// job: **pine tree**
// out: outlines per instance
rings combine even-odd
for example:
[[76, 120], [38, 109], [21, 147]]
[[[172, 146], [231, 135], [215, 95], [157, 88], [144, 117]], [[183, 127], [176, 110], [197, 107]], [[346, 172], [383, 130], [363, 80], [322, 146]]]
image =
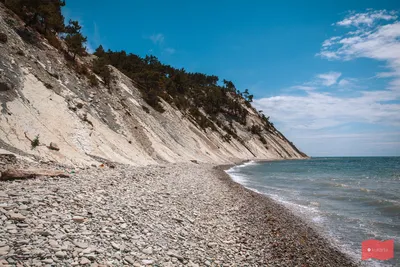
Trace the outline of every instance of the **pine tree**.
[[49, 30], [53, 30], [56, 32], [62, 32], [64, 28], [64, 18], [61, 11], [61, 7], [65, 6], [65, 0], [7, 0], [5, 2], [6, 6], [12, 10], [24, 20], [26, 24], [25, 26], [41, 26], [45, 33]]
[[97, 58], [93, 63], [93, 71], [97, 74], [103, 79], [104, 83], [107, 87], [109, 87], [114, 78], [110, 70], [106, 60], [103, 58]]
[[74, 21], [70, 20], [68, 25], [65, 28], [66, 35], [64, 38], [66, 43], [68, 47], [69, 52], [73, 52], [73, 59], [75, 60], [76, 55], [83, 55], [86, 50], [86, 46], [85, 48], [84, 45], [87, 41], [87, 37], [84, 37], [81, 32], [81, 26], [80, 26], [78, 21]]
[[41, 4], [38, 9], [38, 12], [40, 16], [42, 23], [44, 26], [44, 31], [47, 32], [47, 30], [52, 30], [56, 32], [56, 33], [61, 32], [63, 32], [65, 28], [64, 21], [64, 16], [62, 15], [61, 8], [63, 6], [65, 6], [65, 1], [53, 0], [54, 1], [49, 1]]
[[99, 57], [104, 57], [106, 53], [102, 45], [101, 45], [95, 50], [94, 55], [95, 55]]

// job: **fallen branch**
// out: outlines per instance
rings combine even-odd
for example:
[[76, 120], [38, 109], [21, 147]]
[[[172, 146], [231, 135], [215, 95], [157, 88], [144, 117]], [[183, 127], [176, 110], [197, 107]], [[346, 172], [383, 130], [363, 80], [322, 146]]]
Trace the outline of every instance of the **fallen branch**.
[[61, 171], [50, 170], [40, 169], [25, 170], [21, 169], [9, 169], [2, 172], [1, 173], [0, 180], [21, 179], [26, 179], [40, 177], [62, 177], [66, 178], [71, 176]]

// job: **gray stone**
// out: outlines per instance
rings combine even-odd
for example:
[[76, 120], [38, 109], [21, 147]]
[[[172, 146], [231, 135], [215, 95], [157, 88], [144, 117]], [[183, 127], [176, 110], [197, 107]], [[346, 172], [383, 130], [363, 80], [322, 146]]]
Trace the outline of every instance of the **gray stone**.
[[10, 247], [8, 246], [3, 246], [5, 247], [0, 247], [0, 256], [2, 256], [7, 255], [10, 249]]
[[89, 248], [87, 247], [90, 246], [86, 243], [75, 241], [72, 243], [77, 247], [83, 249]]
[[81, 253], [86, 254], [88, 254], [92, 252], [92, 249], [88, 247], [89, 248], [84, 249]]
[[117, 243], [113, 242], [111, 242], [112, 247], [117, 250], [121, 249], [120, 248], [120, 247]]
[[66, 257], [66, 253], [62, 251], [57, 251], [55, 254], [55, 256], [59, 258], [63, 258]]
[[136, 261], [132, 258], [128, 256], [126, 257], [125, 258], [125, 259], [128, 263], [133, 265], [135, 262]]
[[73, 216], [72, 220], [75, 222], [80, 223], [81, 223], [85, 222], [85, 218], [81, 216]]
[[151, 255], [153, 253], [153, 249], [150, 247], [147, 248], [142, 250], [142, 252], [148, 255]]
[[171, 250], [167, 252], [167, 255], [171, 257], [174, 257], [180, 260], [181, 260], [185, 259], [178, 253], [175, 251]]
[[59, 245], [57, 241], [53, 240], [49, 240], [49, 245], [54, 248], [59, 247]]
[[84, 257], [82, 257], [79, 263], [82, 265], [86, 265], [91, 263], [91, 262], [88, 258]]
[[50, 258], [42, 260], [42, 262], [48, 264], [52, 264], [54, 261], [51, 259]]
[[154, 260], [149, 260], [146, 259], [141, 261], [142, 263], [142, 264], [146, 265], [150, 265], [154, 263]]
[[96, 259], [96, 255], [93, 253], [89, 253], [91, 254], [87, 254], [84, 256], [91, 260], [95, 260]]
[[19, 221], [23, 221], [27, 218], [26, 217], [19, 213], [10, 212], [9, 214], [9, 218], [12, 220]]
[[216, 242], [210, 242], [207, 244], [209, 247], [213, 247], [217, 246], [217, 243]]

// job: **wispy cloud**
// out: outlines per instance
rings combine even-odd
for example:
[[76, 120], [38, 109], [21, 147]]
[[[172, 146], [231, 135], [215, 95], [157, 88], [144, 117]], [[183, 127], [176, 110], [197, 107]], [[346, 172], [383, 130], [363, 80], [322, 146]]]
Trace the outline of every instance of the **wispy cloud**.
[[166, 53], [171, 55], [175, 53], [177, 51], [173, 48], [165, 48], [163, 51]]
[[351, 79], [343, 79], [339, 81], [339, 79], [342, 75], [343, 74], [339, 72], [335, 72], [331, 71], [332, 72], [322, 73], [317, 75], [310, 81], [304, 83], [300, 85], [291, 86], [289, 89], [299, 90], [306, 91], [313, 91], [317, 90], [322, 88], [320, 87], [330, 87], [334, 85], [343, 85], [348, 81]]
[[320, 79], [322, 84], [325, 86], [331, 86], [337, 83], [337, 81], [340, 77], [342, 74], [339, 72], [330, 72], [328, 73], [320, 74], [316, 77]]
[[352, 82], [348, 79], [343, 79], [339, 81], [338, 85], [342, 87], [348, 86], [352, 84]]
[[368, 12], [362, 13], [357, 13], [351, 12], [346, 18], [341, 21], [337, 22], [336, 25], [341, 26], [371, 26], [375, 23], [381, 20], [388, 21], [397, 19], [397, 16], [395, 12], [389, 12], [385, 10], [378, 10], [374, 11], [372, 10], [368, 10]]
[[160, 33], [156, 34], [154, 34], [150, 36], [149, 37], [150, 40], [155, 44], [162, 45], [164, 43], [165, 39], [164, 35]]
[[313, 86], [302, 85], [299, 85], [295, 86], [291, 86], [290, 89], [302, 90], [305, 91], [312, 91], [317, 89], [317, 87]]
[[[159, 49], [159, 51], [163, 54], [172, 55], [176, 53], [176, 49], [175, 49], [171, 47], [167, 47], [165, 35], [161, 33], [157, 33], [144, 38], [151, 40], [155, 46], [156, 45]], [[153, 49], [150, 50], [153, 51]]]

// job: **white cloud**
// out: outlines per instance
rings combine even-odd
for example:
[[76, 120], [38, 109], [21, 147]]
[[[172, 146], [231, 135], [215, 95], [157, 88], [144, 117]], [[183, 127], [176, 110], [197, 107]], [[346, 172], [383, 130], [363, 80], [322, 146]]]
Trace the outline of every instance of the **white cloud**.
[[173, 48], [166, 48], [165, 47], [164, 52], [171, 55], [175, 53], [177, 51]]
[[343, 87], [351, 85], [353, 83], [348, 79], [341, 79], [338, 84], [339, 86]]
[[[367, 27], [361, 27], [357, 32], [350, 32], [333, 40], [330, 38], [324, 42], [321, 51], [318, 55], [329, 60], [351, 60], [357, 58], [366, 58], [373, 59], [385, 62], [389, 71], [378, 73], [376, 77], [389, 77], [393, 78], [387, 89], [396, 90], [400, 90], [400, 21], [391, 21], [391, 23], [382, 24], [371, 26], [372, 21]], [[396, 18], [395, 14], [385, 11], [371, 11], [368, 13], [362, 13], [362, 15], [356, 14], [351, 17], [354, 21], [358, 17], [358, 21], [349, 25], [361, 25], [361, 21], [365, 21], [376, 20], [386, 18], [387, 20]], [[365, 19], [368, 17], [370, 20]], [[343, 25], [344, 23], [338, 24]]]
[[312, 91], [317, 89], [317, 87], [313, 86], [301, 85], [297, 85], [299, 86], [293, 86], [289, 88], [293, 89], [307, 91]]
[[[333, 25], [348, 29], [347, 33], [329, 38], [322, 43], [321, 50], [317, 55], [325, 59], [332, 60], [347, 61], [359, 58], [365, 58], [374, 60], [384, 63], [387, 69], [378, 73], [373, 79], [385, 78], [386, 85], [375, 88], [361, 89], [360, 80], [345, 77], [339, 72], [329, 72], [316, 75], [312, 80], [291, 88], [305, 91], [305, 95], [297, 96], [285, 95], [255, 99], [254, 103], [257, 109], [263, 110], [287, 135], [291, 139], [308, 153], [312, 155], [399, 155], [400, 105], [400, 22], [396, 21], [397, 17], [396, 13], [383, 10], [377, 11], [368, 10], [363, 13], [353, 13]], [[327, 93], [320, 92], [324, 87], [335, 88]], [[378, 135], [376, 131], [389, 132], [388, 136]], [[347, 91], [351, 88], [351, 96], [344, 96], [343, 92]], [[385, 142], [394, 145], [382, 147]]]
[[325, 86], [331, 86], [337, 83], [337, 80], [340, 78], [341, 74], [340, 72], [328, 72], [330, 73], [326, 73], [317, 75], [317, 78], [321, 80], [321, 83]]
[[[331, 60], [351, 60], [357, 58], [367, 58], [385, 62], [389, 71], [378, 73], [376, 77], [392, 78], [386, 87], [368, 91], [360, 91], [356, 79], [348, 78], [339, 79], [343, 75], [339, 72], [330, 72], [316, 75], [316, 79], [300, 86], [292, 86], [293, 89], [300, 89], [306, 92], [306, 96], [291, 96], [287, 95], [258, 99], [254, 101], [258, 109], [264, 110], [272, 119], [280, 122], [283, 126], [298, 129], [323, 129], [354, 122], [391, 125], [396, 127], [400, 126], [400, 78], [400, 22], [392, 20], [397, 18], [395, 13], [383, 10], [379, 11], [369, 11], [364, 13], [352, 14], [345, 19], [335, 24], [341, 26], [358, 26], [358, 31], [350, 31], [342, 36], [337, 36], [330, 38], [323, 42], [319, 56]], [[335, 96], [335, 92], [321, 93], [317, 91], [321, 85], [329, 87], [334, 85], [343, 88], [351, 87], [357, 89], [355, 97]], [[386, 24], [378, 24], [377, 21], [385, 21]], [[386, 101], [395, 101], [390, 103]]]
[[255, 99], [254, 103], [258, 109], [264, 110], [267, 115], [274, 121], [279, 121], [285, 128], [304, 129], [322, 129], [326, 128], [354, 122], [371, 123], [376, 123], [400, 126], [400, 104], [380, 104], [384, 101], [394, 100], [395, 98], [392, 94], [388, 94], [387, 91], [376, 91], [374, 92], [361, 92], [361, 96], [350, 98], [339, 97], [315, 92], [307, 92], [307, 96], [278, 96], [267, 98]]
[[371, 10], [364, 13], [352, 13], [343, 20], [336, 23], [336, 25], [343, 26], [371, 26], [376, 22], [380, 20], [383, 20], [388, 21], [397, 19], [397, 17], [394, 12], [389, 12], [385, 10], [382, 10], [372, 11]]
[[341, 38], [338, 36], [334, 36], [336, 37], [331, 37], [331, 38], [324, 41], [322, 45], [323, 47], [330, 46], [333, 44], [335, 43], [333, 42], [337, 40]]
[[164, 42], [165, 38], [163, 34], [159, 33], [158, 34], [154, 34], [149, 37], [150, 40], [155, 44], [157, 44], [162, 45]]

